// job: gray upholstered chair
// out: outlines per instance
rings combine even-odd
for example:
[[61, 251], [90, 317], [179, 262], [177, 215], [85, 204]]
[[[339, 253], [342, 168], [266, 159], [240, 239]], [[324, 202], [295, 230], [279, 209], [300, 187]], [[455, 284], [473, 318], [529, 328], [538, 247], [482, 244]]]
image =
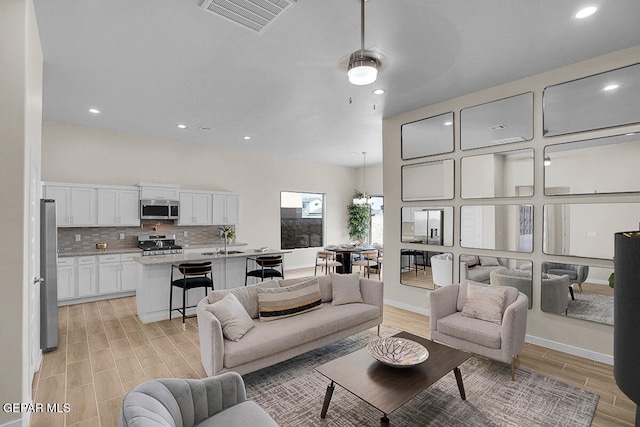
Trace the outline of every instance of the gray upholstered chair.
[[165, 378], [147, 381], [135, 387], [123, 399], [119, 422], [119, 427], [145, 427], [164, 426], [168, 427], [217, 426], [248, 426], [277, 427], [278, 425], [271, 417], [254, 402], [246, 399], [245, 387], [241, 376], [234, 372], [228, 372], [220, 375], [203, 379], [187, 379]]
[[[460, 284], [454, 284], [442, 287], [430, 293], [430, 321], [431, 339], [457, 348], [511, 364], [512, 381], [515, 379], [515, 366], [516, 358], [523, 347], [525, 339], [528, 307], [528, 297], [513, 287], [506, 287], [505, 307], [500, 324], [461, 315], [466, 301], [468, 280]], [[477, 285], [483, 284], [471, 282]]]
[[532, 308], [532, 271], [515, 269], [510, 269], [505, 267], [501, 267], [490, 272], [490, 284], [494, 285], [514, 287], [527, 296], [529, 300], [529, 308]]
[[568, 275], [563, 275], [559, 276], [555, 275], [550, 275], [543, 273], [541, 282], [541, 310], [545, 312], [560, 314], [567, 314], [569, 299], [570, 280]]
[[542, 272], [545, 273], [558, 276], [565, 275], [569, 277], [569, 290], [572, 299], [575, 299], [574, 294], [573, 285], [577, 285], [582, 293], [582, 283], [587, 279], [589, 272], [589, 266], [582, 265], [548, 262], [542, 262]]

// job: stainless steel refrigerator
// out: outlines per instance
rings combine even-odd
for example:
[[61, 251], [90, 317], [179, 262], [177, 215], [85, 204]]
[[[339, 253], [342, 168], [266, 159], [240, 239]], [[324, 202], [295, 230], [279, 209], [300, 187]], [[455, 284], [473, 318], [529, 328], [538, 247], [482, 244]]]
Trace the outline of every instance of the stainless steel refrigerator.
[[49, 199], [41, 199], [40, 208], [40, 274], [41, 278], [40, 301], [40, 323], [41, 349], [46, 352], [56, 349], [58, 345], [58, 321], [57, 288], [57, 238], [56, 215], [56, 207], [55, 200]]

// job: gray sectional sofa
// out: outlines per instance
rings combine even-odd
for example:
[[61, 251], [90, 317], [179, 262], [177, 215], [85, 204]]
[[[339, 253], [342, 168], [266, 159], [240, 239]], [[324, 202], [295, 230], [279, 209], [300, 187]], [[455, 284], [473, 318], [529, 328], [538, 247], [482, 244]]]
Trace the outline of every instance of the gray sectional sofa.
[[[328, 344], [332, 342], [381, 324], [383, 319], [383, 283], [379, 281], [359, 278], [359, 287], [363, 302], [333, 305], [333, 291], [331, 275], [317, 277], [322, 303], [320, 308], [293, 316], [265, 322], [259, 320], [257, 287], [288, 287], [314, 278], [314, 276], [303, 278], [264, 282], [254, 285], [228, 290], [214, 290], [198, 303], [197, 312], [202, 363], [208, 376], [230, 371], [245, 374], [280, 362]], [[253, 328], [236, 342], [225, 338], [220, 321], [206, 306], [221, 300], [229, 293], [233, 294], [247, 311], [253, 322]]]

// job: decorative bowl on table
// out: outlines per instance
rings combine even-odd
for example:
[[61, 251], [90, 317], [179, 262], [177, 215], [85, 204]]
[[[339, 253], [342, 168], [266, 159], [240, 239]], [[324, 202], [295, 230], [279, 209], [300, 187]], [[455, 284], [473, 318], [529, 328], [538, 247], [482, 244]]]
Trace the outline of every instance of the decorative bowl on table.
[[394, 337], [380, 338], [369, 342], [367, 349], [372, 356], [383, 364], [393, 367], [397, 367], [401, 368], [415, 366], [425, 361], [429, 356], [428, 350], [422, 345], [414, 341], [402, 338]]

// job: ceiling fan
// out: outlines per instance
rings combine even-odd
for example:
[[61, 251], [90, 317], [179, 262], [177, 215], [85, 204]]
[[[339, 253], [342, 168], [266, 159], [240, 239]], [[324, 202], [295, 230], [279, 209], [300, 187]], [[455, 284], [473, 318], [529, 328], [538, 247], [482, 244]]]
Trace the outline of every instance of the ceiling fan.
[[[386, 62], [386, 58], [380, 53], [365, 49], [365, 2], [369, 0], [359, 0], [361, 7], [361, 48], [348, 56], [347, 71], [348, 78], [350, 83], [356, 85], [367, 85], [375, 82], [380, 68]], [[346, 56], [339, 62], [346, 63]]]

